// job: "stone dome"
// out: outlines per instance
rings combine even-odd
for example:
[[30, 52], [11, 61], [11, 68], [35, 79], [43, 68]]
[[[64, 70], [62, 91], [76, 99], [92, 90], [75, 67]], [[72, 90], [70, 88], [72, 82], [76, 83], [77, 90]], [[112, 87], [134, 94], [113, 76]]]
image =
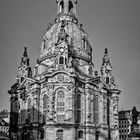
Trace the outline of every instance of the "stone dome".
[[[56, 24], [52, 24], [54, 25], [49, 24], [48, 27], [46, 34], [44, 36], [41, 47], [40, 56], [40, 61], [42, 61], [47, 58], [52, 56], [57, 55], [58, 50], [57, 49], [57, 44], [61, 43], [60, 42], [60, 37], [64, 39], [62, 40], [65, 41], [69, 47], [70, 51], [72, 56], [75, 57], [79, 58], [84, 59], [87, 61], [91, 61], [92, 59], [92, 49], [89, 42], [87, 38], [87, 35], [85, 31], [83, 30], [82, 25], [78, 25], [78, 23], [73, 21], [74, 18], [71, 18], [73, 20], [65, 20], [67, 19], [66, 15], [64, 15], [59, 17], [61, 17], [61, 21], [58, 17], [55, 23]], [[70, 14], [69, 16], [68, 14], [68, 18], [70, 18]], [[63, 16], [65, 16], [64, 19], [63, 21]]]

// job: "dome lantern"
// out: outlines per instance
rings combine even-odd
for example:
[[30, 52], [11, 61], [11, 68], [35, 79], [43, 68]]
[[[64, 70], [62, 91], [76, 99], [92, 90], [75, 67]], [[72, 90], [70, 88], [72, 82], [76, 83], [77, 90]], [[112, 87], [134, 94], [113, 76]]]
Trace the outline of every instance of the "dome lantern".
[[77, 0], [59, 0], [55, 1], [57, 2], [58, 11], [57, 12], [58, 16], [60, 14], [70, 14], [76, 16], [76, 10]]

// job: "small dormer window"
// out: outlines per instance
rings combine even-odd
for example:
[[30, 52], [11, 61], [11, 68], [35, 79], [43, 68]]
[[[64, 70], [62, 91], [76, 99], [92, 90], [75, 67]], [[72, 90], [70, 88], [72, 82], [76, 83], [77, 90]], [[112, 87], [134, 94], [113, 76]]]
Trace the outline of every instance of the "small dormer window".
[[64, 10], [64, 1], [62, 0], [60, 3], [60, 8], [59, 6], [60, 12], [61, 14]]
[[69, 12], [73, 12], [73, 7], [74, 9], [72, 1], [69, 1]]

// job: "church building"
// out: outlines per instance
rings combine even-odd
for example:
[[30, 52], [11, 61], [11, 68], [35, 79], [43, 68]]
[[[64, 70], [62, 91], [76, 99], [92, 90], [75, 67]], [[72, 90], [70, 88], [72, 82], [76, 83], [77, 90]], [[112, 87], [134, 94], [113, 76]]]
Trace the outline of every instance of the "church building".
[[43, 38], [40, 49], [40, 53], [35, 66], [32, 72], [32, 68], [30, 65], [29, 57], [27, 52], [27, 48], [25, 46], [23, 55], [21, 59], [21, 63], [18, 68], [19, 70], [16, 81], [8, 92], [10, 95], [10, 127], [9, 131], [11, 139], [26, 140], [33, 140], [37, 139], [48, 140], [119, 140], [118, 117], [118, 104], [120, 91], [116, 85], [114, 76], [112, 74], [112, 67], [107, 48], [105, 48], [105, 53], [103, 54], [102, 63], [100, 67], [100, 72], [96, 71], [94, 64], [92, 61], [92, 48], [88, 39], [88, 35], [84, 30], [81, 23], [79, 25], [76, 15], [77, 0], [56, 0], [57, 8], [57, 15], [53, 24], [49, 24], [46, 32]]

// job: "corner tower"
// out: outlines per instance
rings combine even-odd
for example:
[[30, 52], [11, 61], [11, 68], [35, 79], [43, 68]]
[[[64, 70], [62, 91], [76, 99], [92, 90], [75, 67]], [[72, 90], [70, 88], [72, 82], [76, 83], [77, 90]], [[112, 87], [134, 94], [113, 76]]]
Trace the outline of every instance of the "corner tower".
[[108, 86], [112, 87], [110, 88], [115, 88], [116, 87], [114, 75], [113, 77], [112, 72], [112, 67], [110, 59], [108, 52], [108, 50], [106, 47], [105, 50], [104, 56], [102, 60], [102, 64], [101, 68], [100, 72], [101, 70], [101, 75], [104, 80]]
[[27, 52], [27, 47], [24, 47], [24, 51], [23, 55], [21, 59], [21, 63], [19, 67], [19, 74], [17, 79], [19, 80], [19, 83], [22, 83], [24, 80], [25, 79], [28, 77], [32, 77], [32, 72], [31, 67], [29, 62], [29, 58]]
[[109, 137], [114, 140], [117, 139], [119, 139], [118, 121], [118, 109], [119, 97], [120, 91], [117, 86], [115, 82], [115, 79], [112, 73], [112, 67], [110, 59], [108, 52], [108, 50], [106, 47], [105, 50], [104, 56], [102, 60], [101, 73], [101, 77], [106, 84], [109, 90], [107, 93], [108, 94], [108, 98], [112, 99], [110, 100], [107, 99], [107, 106], [108, 110], [107, 117], [108, 115], [107, 119], [111, 121], [107, 121], [107, 123], [109, 127], [109, 129], [112, 129], [112, 132], [111, 130], [109, 134], [108, 132]]
[[104, 56], [102, 62], [101, 70], [101, 74], [106, 83], [106, 84], [110, 84], [112, 76], [112, 68], [110, 60], [108, 53], [108, 49], [106, 47], [105, 50]]

